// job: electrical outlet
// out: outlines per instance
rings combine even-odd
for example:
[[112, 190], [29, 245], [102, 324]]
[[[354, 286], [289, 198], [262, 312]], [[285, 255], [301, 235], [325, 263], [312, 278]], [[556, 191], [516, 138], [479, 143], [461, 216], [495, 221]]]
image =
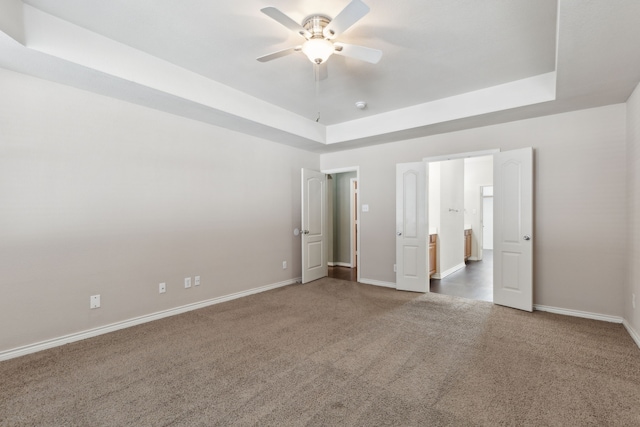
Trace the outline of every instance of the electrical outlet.
[[397, 272], [397, 266], [395, 263], [393, 266], [393, 271], [396, 272]]
[[99, 308], [101, 305], [100, 299], [100, 295], [94, 295], [90, 296], [90, 309], [92, 309]]
[[285, 269], [287, 269], [287, 261], [283, 261], [282, 263], [282, 267], [283, 271]]
[[166, 291], [166, 283], [160, 283], [159, 286], [159, 293], [165, 293]]
[[194, 279], [194, 286], [200, 286], [201, 282], [200, 281], [200, 276], [195, 276]]
[[184, 279], [184, 287], [186, 288], [190, 288], [191, 286], [191, 277], [189, 277]]
[[632, 304], [634, 310], [636, 307], [636, 297], [635, 293], [632, 293]]

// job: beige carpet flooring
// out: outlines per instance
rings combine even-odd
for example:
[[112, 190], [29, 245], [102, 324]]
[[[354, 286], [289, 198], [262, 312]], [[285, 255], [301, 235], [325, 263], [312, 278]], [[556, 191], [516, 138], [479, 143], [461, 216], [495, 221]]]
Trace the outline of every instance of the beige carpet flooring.
[[537, 312], [527, 313], [482, 302], [435, 294], [420, 295], [333, 279], [323, 279], [307, 285], [293, 285], [0, 363], [0, 426], [137, 426], [288, 425], [433, 426], [502, 425], [525, 426], [640, 426], [640, 351], [621, 325]]

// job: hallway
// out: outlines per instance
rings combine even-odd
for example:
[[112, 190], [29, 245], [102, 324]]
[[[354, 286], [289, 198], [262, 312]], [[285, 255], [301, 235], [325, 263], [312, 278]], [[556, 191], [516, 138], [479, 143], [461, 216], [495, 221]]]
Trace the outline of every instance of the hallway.
[[357, 268], [353, 268], [337, 266], [333, 267], [329, 266], [328, 269], [328, 277], [337, 279], [350, 281], [357, 282]]
[[445, 278], [440, 280], [434, 279], [430, 279], [430, 288], [431, 292], [462, 297], [470, 299], [493, 302], [493, 250], [483, 250], [483, 261], [469, 261], [466, 267], [455, 272]]
[[[483, 250], [483, 261], [469, 261], [465, 267], [443, 279], [439, 280], [435, 279], [430, 279], [430, 291], [436, 293], [461, 297], [478, 300], [493, 302], [493, 250]], [[357, 268], [338, 267], [328, 267], [328, 277], [355, 282], [357, 281]]]

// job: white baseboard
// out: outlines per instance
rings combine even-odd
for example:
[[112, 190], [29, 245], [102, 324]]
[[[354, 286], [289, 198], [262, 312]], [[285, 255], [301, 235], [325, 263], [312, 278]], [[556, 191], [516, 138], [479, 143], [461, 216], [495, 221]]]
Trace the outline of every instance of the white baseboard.
[[338, 262], [330, 262], [329, 261], [328, 266], [332, 267], [336, 266], [352, 268], [352, 266], [350, 263]]
[[371, 279], [361, 278], [360, 278], [358, 282], [360, 283], [372, 285], [377, 286], [385, 287], [389, 288], [396, 289], [396, 284], [391, 282], [385, 282]]
[[228, 301], [258, 293], [301, 282], [301, 278], [295, 278], [285, 281], [259, 287], [182, 306], [134, 318], [60, 337], [3, 351], [0, 351], [0, 361], [6, 360], [89, 338], [168, 317]]
[[623, 324], [629, 334], [639, 348], [640, 348], [640, 334], [635, 330], [632, 327], [626, 319], [623, 319]]
[[443, 272], [438, 273], [434, 273], [431, 277], [435, 279], [443, 279], [449, 275], [465, 267], [466, 265], [464, 262], [462, 263], [457, 265]]
[[576, 310], [553, 307], [549, 306], [539, 305], [534, 304], [533, 308], [538, 311], [542, 311], [569, 316], [578, 317], [597, 320], [614, 323], [623, 323], [622, 317], [600, 314]]

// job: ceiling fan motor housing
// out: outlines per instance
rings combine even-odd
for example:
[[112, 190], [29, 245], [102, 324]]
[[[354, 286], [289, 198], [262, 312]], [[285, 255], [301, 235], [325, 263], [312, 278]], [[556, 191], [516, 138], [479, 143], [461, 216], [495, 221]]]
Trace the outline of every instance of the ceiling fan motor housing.
[[324, 38], [323, 32], [324, 28], [332, 21], [329, 17], [322, 15], [311, 15], [303, 20], [303, 27], [312, 34], [312, 38]]
[[302, 46], [302, 50], [312, 62], [319, 65], [327, 60], [328, 58], [335, 50], [333, 43], [324, 37], [323, 32], [324, 28], [330, 23], [331, 19], [322, 15], [313, 15], [308, 17], [304, 20], [303, 27], [312, 35]]

